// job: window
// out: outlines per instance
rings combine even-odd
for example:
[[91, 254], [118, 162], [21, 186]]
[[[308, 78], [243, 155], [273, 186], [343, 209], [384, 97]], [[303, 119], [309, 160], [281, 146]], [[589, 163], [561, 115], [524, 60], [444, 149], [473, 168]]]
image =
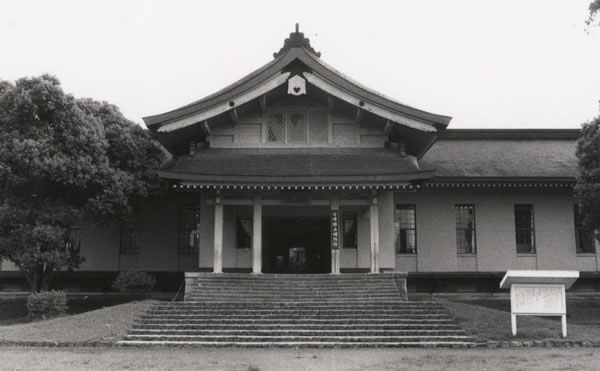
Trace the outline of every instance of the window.
[[328, 116], [326, 111], [292, 111], [288, 112], [276, 112], [269, 114], [267, 122], [266, 133], [266, 142], [276, 144], [318, 144], [327, 143], [329, 137]]
[[475, 210], [474, 205], [455, 205], [456, 223], [456, 236], [457, 254], [476, 254], [476, 240], [475, 217]]
[[515, 222], [516, 238], [517, 254], [535, 254], [535, 239], [534, 218], [533, 205], [515, 205]]
[[130, 217], [129, 220], [122, 222], [121, 226], [120, 237], [120, 254], [139, 254], [138, 233], [138, 229], [134, 225]]
[[196, 205], [192, 206], [180, 206], [179, 229], [179, 243], [178, 250], [179, 254], [193, 254], [198, 252], [199, 246], [199, 241], [198, 226], [200, 222], [200, 207]]
[[253, 226], [253, 222], [252, 217], [248, 214], [239, 214], [236, 218], [236, 247], [239, 249], [250, 249], [252, 246]]
[[575, 234], [576, 242], [576, 254], [591, 254], [595, 253], [595, 243], [593, 233], [591, 230], [585, 227], [582, 216], [579, 212], [578, 205], [574, 205]]
[[69, 234], [66, 241], [65, 242], [65, 250], [68, 252], [80, 253], [81, 243], [81, 229], [77, 228], [71, 228], [69, 232]]
[[395, 233], [396, 237], [395, 240], [396, 252], [399, 254], [416, 254], [417, 245], [416, 242], [416, 224], [415, 205], [397, 205], [395, 211]]
[[343, 248], [357, 248], [357, 214], [354, 212], [343, 212]]

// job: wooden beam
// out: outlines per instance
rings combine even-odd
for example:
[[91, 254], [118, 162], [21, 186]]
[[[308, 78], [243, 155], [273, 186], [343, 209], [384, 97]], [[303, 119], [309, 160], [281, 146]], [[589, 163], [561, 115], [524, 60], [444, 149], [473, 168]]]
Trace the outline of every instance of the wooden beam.
[[433, 125], [425, 122], [419, 121], [401, 114], [389, 110], [363, 100], [359, 97], [355, 96], [340, 89], [324, 79], [313, 73], [305, 72], [302, 74], [310, 83], [331, 95], [341, 100], [351, 104], [375, 115], [386, 119], [392, 122], [425, 132], [436, 132], [437, 130]]
[[264, 112], [265, 112], [267, 108], [266, 95], [267, 94], [263, 94], [259, 99], [259, 103], [261, 111]]
[[360, 123], [364, 116], [364, 111], [362, 109], [358, 108], [357, 109], [355, 118], [355, 122], [358, 123]]
[[[285, 83], [286, 83], [290, 73], [286, 72], [274, 76], [257, 87], [251, 90], [230, 99], [229, 102], [224, 102], [211, 108], [182, 119], [174, 121], [159, 128], [157, 132], [171, 132], [209, 119], [226, 112], [230, 111], [235, 106], [239, 106], [259, 97]], [[234, 106], [230, 105], [231, 102], [234, 102]]]
[[389, 136], [391, 134], [393, 126], [392, 125], [389, 120], [387, 120], [384, 129], [384, 135]]
[[233, 109], [229, 111], [232, 121], [236, 124], [239, 122], [239, 117], [237, 113], [237, 108], [233, 108]]
[[210, 134], [210, 126], [208, 122], [208, 120], [204, 120], [201, 125], [201, 129], [205, 136], [211, 135]]
[[328, 109], [329, 113], [332, 113], [334, 108], [335, 100], [334, 96], [328, 95]]

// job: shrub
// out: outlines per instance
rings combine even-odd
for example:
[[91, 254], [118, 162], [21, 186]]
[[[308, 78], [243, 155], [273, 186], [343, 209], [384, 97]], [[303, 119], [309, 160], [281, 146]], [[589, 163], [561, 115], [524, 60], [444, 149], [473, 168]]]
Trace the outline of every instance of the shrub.
[[126, 272], [121, 272], [118, 276], [113, 283], [112, 287], [122, 292], [126, 292], [142, 294], [146, 294], [152, 292], [156, 283], [156, 279], [148, 274], [144, 272], [136, 271], [128, 271]]
[[27, 308], [30, 319], [35, 319], [40, 318], [45, 319], [65, 314], [68, 308], [66, 294], [62, 291], [44, 291], [46, 292], [32, 293], [27, 297]]

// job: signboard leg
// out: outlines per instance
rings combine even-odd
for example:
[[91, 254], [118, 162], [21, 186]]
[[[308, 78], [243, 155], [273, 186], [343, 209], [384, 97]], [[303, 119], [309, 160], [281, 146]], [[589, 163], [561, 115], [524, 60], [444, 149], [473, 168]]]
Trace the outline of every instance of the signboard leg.
[[567, 336], [567, 329], [566, 314], [563, 314], [561, 317], [562, 335], [563, 338], [566, 338]]
[[517, 315], [511, 313], [511, 321], [512, 335], [515, 336], [517, 335]]

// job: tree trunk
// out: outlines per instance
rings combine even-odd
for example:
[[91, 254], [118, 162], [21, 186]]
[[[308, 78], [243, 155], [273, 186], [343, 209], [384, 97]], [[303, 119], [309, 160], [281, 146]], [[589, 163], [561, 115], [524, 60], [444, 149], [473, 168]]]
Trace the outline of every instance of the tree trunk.
[[55, 273], [54, 269], [50, 266], [45, 267], [45, 269], [43, 265], [37, 265], [27, 276], [31, 278], [29, 279], [31, 292], [49, 291], [51, 283], [54, 277]]

